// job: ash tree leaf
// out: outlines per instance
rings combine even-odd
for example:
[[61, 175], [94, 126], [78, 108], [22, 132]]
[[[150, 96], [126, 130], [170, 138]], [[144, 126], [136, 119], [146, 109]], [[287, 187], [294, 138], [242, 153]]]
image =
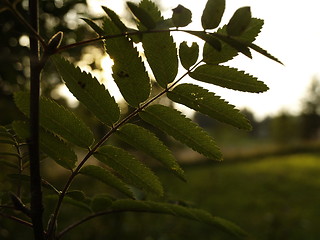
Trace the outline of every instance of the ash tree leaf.
[[[41, 96], [39, 104], [40, 104], [40, 125], [44, 128], [52, 132], [70, 142], [76, 145], [84, 148], [88, 148], [94, 141], [93, 133], [91, 131], [74, 113], [64, 107], [49, 99], [45, 97]], [[29, 102], [30, 94], [27, 92], [16, 92], [14, 95], [15, 104], [23, 114], [29, 117], [30, 107], [30, 100]]]
[[[204, 62], [205, 62], [209, 64], [217, 64], [229, 61], [238, 55], [238, 51], [234, 48], [228, 44], [224, 42], [221, 42], [221, 47], [220, 51], [217, 50], [209, 44], [205, 43], [203, 50], [203, 56]], [[261, 31], [263, 24], [263, 20], [254, 18], [252, 18], [250, 22], [248, 27], [246, 29], [238, 38], [240, 38], [246, 41], [253, 42]], [[226, 26], [226, 25], [222, 28], [218, 29], [217, 33], [221, 35], [227, 35]]]
[[199, 47], [197, 43], [195, 42], [194, 41], [190, 47], [186, 44], [188, 43], [184, 41], [185, 42], [180, 43], [179, 51], [179, 55], [182, 66], [187, 70], [196, 63], [197, 60], [199, 55]]
[[[105, 47], [106, 51], [113, 60], [114, 64], [112, 68], [113, 72], [113, 77], [122, 95], [129, 105], [136, 107], [141, 103], [148, 99], [151, 89], [150, 80], [147, 73], [144, 65], [138, 53], [137, 49], [133, 46], [133, 42], [128, 40], [125, 36], [121, 37], [115, 38], [105, 40]], [[121, 34], [121, 32], [117, 26], [109, 19], [105, 17], [103, 27], [104, 31], [107, 36], [110, 35]]]
[[[40, 151], [44, 153], [54, 160], [58, 164], [63, 167], [70, 170], [74, 168], [77, 161], [77, 157], [75, 153], [69, 145], [65, 142], [50, 132], [42, 128], [41, 127], [39, 131], [40, 137]], [[30, 136], [29, 123], [20, 121], [15, 121], [11, 124], [14, 130], [20, 138], [24, 139], [28, 139]]]
[[176, 161], [174, 157], [167, 147], [151, 132], [139, 126], [132, 124], [127, 124], [121, 127], [117, 133], [121, 140], [131, 145], [137, 149], [146, 153], [163, 164], [167, 168], [183, 180], [185, 180], [184, 172], [180, 167]]
[[226, 28], [228, 35], [233, 36], [238, 36], [242, 34], [246, 29], [249, 25], [251, 20], [251, 12], [250, 7], [244, 7], [237, 9], [233, 16], [231, 18], [229, 22], [226, 27]]
[[115, 170], [126, 182], [133, 185], [137, 187], [161, 196], [163, 195], [163, 189], [161, 184], [158, 179], [153, 172], [130, 154], [122, 149], [111, 146], [104, 146], [100, 148], [94, 155], [98, 160], [104, 163]]
[[125, 199], [121, 200], [117, 200], [112, 203], [111, 209], [116, 212], [126, 211], [139, 212], [155, 213], [160, 214], [165, 214], [192, 220], [196, 221], [210, 225], [227, 233], [239, 239], [249, 239], [249, 235], [242, 229], [238, 226], [231, 222], [222, 218], [213, 216], [206, 211], [194, 208], [190, 208], [179, 205], [172, 204], [168, 203], [164, 203], [152, 201], [142, 201], [136, 200]]
[[156, 27], [156, 23], [153, 18], [149, 15], [149, 12], [142, 8], [140, 8], [142, 7], [131, 2], [127, 2], [127, 5], [131, 11], [144, 26], [148, 29], [152, 29]]
[[258, 93], [267, 91], [268, 89], [267, 85], [257, 79], [257, 78], [236, 69], [225, 66], [204, 64], [198, 67], [192, 72], [188, 75], [193, 78], [200, 81], [231, 89], [240, 91]]
[[[172, 37], [169, 32], [163, 32], [159, 33], [150, 33], [142, 35], [142, 43], [144, 50], [145, 55], [156, 80], [161, 87], [166, 88], [168, 84], [174, 81], [176, 76], [178, 72], [178, 64], [177, 49], [174, 41]], [[161, 13], [157, 7], [153, 2], [147, 0], [143, 0], [139, 6], [143, 9], [148, 12], [155, 22], [159, 22], [163, 21], [163, 16], [162, 18]], [[142, 31], [145, 30], [144, 26], [139, 25], [139, 29]]]
[[184, 27], [190, 24], [192, 20], [192, 12], [187, 8], [179, 4], [176, 8], [172, 9], [173, 12], [172, 17], [172, 21], [174, 26], [177, 27]]
[[84, 18], [80, 18], [84, 21], [100, 36], [104, 35], [104, 33], [102, 29], [94, 22], [90, 19]]
[[92, 165], [88, 165], [88, 166], [83, 167], [80, 172], [82, 174], [91, 177], [100, 181], [112, 187], [125, 195], [133, 198], [133, 194], [128, 187], [124, 182], [109, 171], [101, 167]]
[[77, 99], [83, 104], [103, 123], [109, 126], [111, 126], [119, 120], [120, 114], [120, 110], [115, 100], [105, 88], [103, 84], [100, 84], [98, 80], [90, 75], [92, 74], [81, 71], [79, 67], [76, 67], [65, 59], [59, 56], [53, 56], [52, 58], [57, 69], [59, 73], [63, 79], [65, 83], [68, 88]]
[[151, 105], [139, 114], [142, 119], [147, 122], [165, 132], [173, 137], [180, 142], [185, 144], [194, 150], [200, 153], [209, 158], [217, 160], [221, 160], [222, 156], [219, 150], [211, 136], [196, 124], [188, 118], [183, 115], [177, 110], [161, 105]]
[[208, 0], [207, 2], [204, 10], [201, 17], [201, 21], [203, 29], [213, 29], [218, 27], [221, 21], [222, 17], [224, 13], [225, 7], [225, 0]]
[[102, 6], [103, 9], [112, 21], [122, 32], [126, 32], [128, 29], [125, 25], [120, 19], [118, 15], [112, 10], [104, 6]]
[[168, 98], [175, 102], [182, 104], [194, 110], [207, 115], [222, 122], [232, 125], [241, 129], [251, 130], [251, 126], [248, 121], [235, 107], [214, 94], [205, 89], [204, 89], [199, 86], [191, 84], [180, 84], [171, 91], [167, 93]]

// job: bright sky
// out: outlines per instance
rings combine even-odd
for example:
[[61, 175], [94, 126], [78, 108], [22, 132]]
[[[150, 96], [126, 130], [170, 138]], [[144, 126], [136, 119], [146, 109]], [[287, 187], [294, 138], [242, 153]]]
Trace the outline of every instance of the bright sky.
[[[226, 0], [226, 11], [222, 23], [227, 23], [235, 10], [240, 7], [250, 6], [253, 17], [264, 19], [265, 23], [261, 33], [255, 43], [265, 49], [283, 62], [286, 66], [283, 66], [258, 54], [253, 54], [253, 60], [249, 59], [243, 56], [239, 56], [226, 64], [245, 71], [257, 77], [268, 85], [270, 89], [268, 92], [260, 94], [242, 93], [219, 88], [211, 85], [206, 85], [210, 90], [215, 92], [223, 98], [240, 108], [246, 107], [253, 111], [260, 118], [270, 114], [273, 115], [280, 111], [284, 111], [294, 113], [298, 111], [300, 106], [300, 102], [311, 80], [314, 76], [320, 76], [320, 26], [320, 0]], [[200, 17], [207, 0], [171, 0], [169, 1], [161, 0], [156, 1], [163, 6], [165, 17], [171, 16], [171, 10], [180, 4], [192, 10], [194, 23], [188, 26], [188, 29], [200, 29]], [[119, 14], [123, 14], [124, 6], [125, 1], [113, 0], [92, 0], [91, 4], [95, 11], [99, 11], [102, 4], [114, 10]]]

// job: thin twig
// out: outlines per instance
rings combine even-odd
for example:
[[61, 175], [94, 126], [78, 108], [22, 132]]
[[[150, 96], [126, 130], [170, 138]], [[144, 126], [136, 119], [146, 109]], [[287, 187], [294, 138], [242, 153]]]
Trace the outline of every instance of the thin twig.
[[0, 212], [0, 214], [1, 216], [15, 221], [19, 223], [27, 226], [32, 228], [33, 226], [33, 224], [29, 222], [22, 219], [18, 218], [14, 216], [8, 215]]

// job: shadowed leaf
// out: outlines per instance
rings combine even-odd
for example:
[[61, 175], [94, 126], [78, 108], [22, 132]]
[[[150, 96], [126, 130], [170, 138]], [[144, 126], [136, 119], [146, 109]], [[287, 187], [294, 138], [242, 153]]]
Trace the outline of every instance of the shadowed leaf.
[[[69, 110], [53, 101], [49, 99], [42, 96], [40, 99], [40, 125], [46, 129], [60, 136], [70, 142], [81, 147], [87, 148], [93, 143], [94, 139], [93, 134], [89, 128]], [[22, 113], [29, 117], [30, 107], [30, 100], [29, 102], [30, 94], [27, 92], [16, 92], [14, 95], [14, 99], [17, 106]]]
[[138, 187], [158, 195], [163, 195], [163, 189], [161, 184], [158, 179], [151, 170], [144, 165], [139, 161], [135, 159], [132, 155], [122, 149], [111, 146], [104, 146], [100, 148], [94, 155], [98, 160], [106, 164], [110, 167], [114, 169], [117, 173], [121, 175], [124, 180], [130, 184], [134, 185]]
[[168, 98], [176, 102], [184, 105], [199, 112], [207, 115], [222, 122], [229, 124], [242, 129], [251, 130], [251, 126], [248, 121], [235, 107], [214, 94], [196, 85], [188, 84], [181, 84], [176, 87], [171, 91], [167, 93]]
[[109, 171], [101, 167], [92, 165], [88, 165], [88, 166], [83, 167], [80, 172], [81, 174], [92, 177], [116, 189], [126, 195], [130, 197], [133, 197], [133, 195], [126, 184], [120, 179], [114, 175]]
[[55, 65], [68, 88], [77, 99], [83, 104], [103, 123], [110, 126], [117, 122], [120, 116], [120, 110], [115, 100], [105, 88], [104, 85], [99, 83], [97, 79], [91, 76], [91, 74], [81, 71], [79, 67], [76, 67], [63, 58], [57, 56], [52, 57]]
[[167, 147], [151, 132], [143, 128], [133, 124], [127, 124], [120, 128], [117, 134], [121, 139], [137, 149], [142, 151], [146, 153], [163, 164], [165, 167], [174, 173], [179, 177], [184, 180], [185, 179], [183, 171], [177, 163], [174, 157]]
[[209, 158], [217, 160], [221, 160], [222, 158], [221, 154], [213, 139], [204, 130], [194, 123], [188, 118], [183, 115], [178, 111], [174, 109], [161, 105], [152, 105], [148, 107], [144, 111], [140, 113], [140, 117], [145, 121], [149, 123], [170, 135], [179, 141], [185, 144], [193, 149], [198, 152]]
[[236, 69], [225, 66], [213, 65], [209, 65], [205, 64], [200, 66], [188, 75], [193, 78], [200, 81], [217, 85], [222, 87], [240, 91], [257, 93], [267, 91], [268, 87], [264, 83], [260, 81], [256, 78], [250, 75]]

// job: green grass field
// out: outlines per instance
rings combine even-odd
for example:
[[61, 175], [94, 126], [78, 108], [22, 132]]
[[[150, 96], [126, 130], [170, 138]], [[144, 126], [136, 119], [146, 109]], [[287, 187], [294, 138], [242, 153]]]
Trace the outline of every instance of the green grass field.
[[[320, 239], [320, 155], [312, 154], [297, 154], [291, 155], [264, 158], [259, 160], [235, 163], [222, 162], [222, 163], [187, 168], [186, 172], [188, 179], [188, 183], [184, 183], [165, 173], [161, 173], [161, 178], [165, 183], [168, 193], [167, 198], [172, 200], [187, 199], [187, 204], [207, 210], [214, 215], [233, 221], [250, 233], [257, 239], [262, 240], [307, 240]], [[131, 239], [170, 239], [174, 240], [199, 239], [235, 239], [210, 227], [190, 221], [170, 217], [147, 214], [124, 215], [122, 230], [124, 240], [131, 235]]]
[[[167, 190], [165, 199], [174, 202], [184, 200], [183, 204], [204, 209], [215, 215], [232, 221], [240, 226], [259, 240], [320, 240], [320, 155], [314, 154], [294, 154], [290, 155], [267, 157], [260, 159], [238, 162], [234, 161], [188, 167], [185, 168], [188, 182], [184, 183], [163, 170], [159, 174]], [[154, 240], [230, 240], [234, 238], [211, 227], [196, 222], [170, 216], [165, 216], [153, 214], [129, 213], [107, 216], [88, 222], [67, 235], [65, 239], [89, 239]], [[81, 214], [78, 208], [65, 205], [74, 214]]]
[[[218, 216], [226, 218], [235, 222], [259, 239], [282, 240], [288, 239], [292, 240], [297, 239], [320, 239], [320, 155], [312, 154], [298, 154], [276, 157], [270, 157], [255, 161], [235, 163], [230, 164], [226, 162], [216, 165], [189, 168], [185, 171], [189, 179], [188, 184], [173, 182], [168, 176], [162, 175], [167, 184], [168, 191], [177, 195], [183, 199], [188, 199], [193, 202], [195, 206], [203, 208]], [[199, 239], [219, 239], [212, 231], [208, 231], [208, 236], [204, 231]], [[190, 237], [186, 239], [198, 239]]]

